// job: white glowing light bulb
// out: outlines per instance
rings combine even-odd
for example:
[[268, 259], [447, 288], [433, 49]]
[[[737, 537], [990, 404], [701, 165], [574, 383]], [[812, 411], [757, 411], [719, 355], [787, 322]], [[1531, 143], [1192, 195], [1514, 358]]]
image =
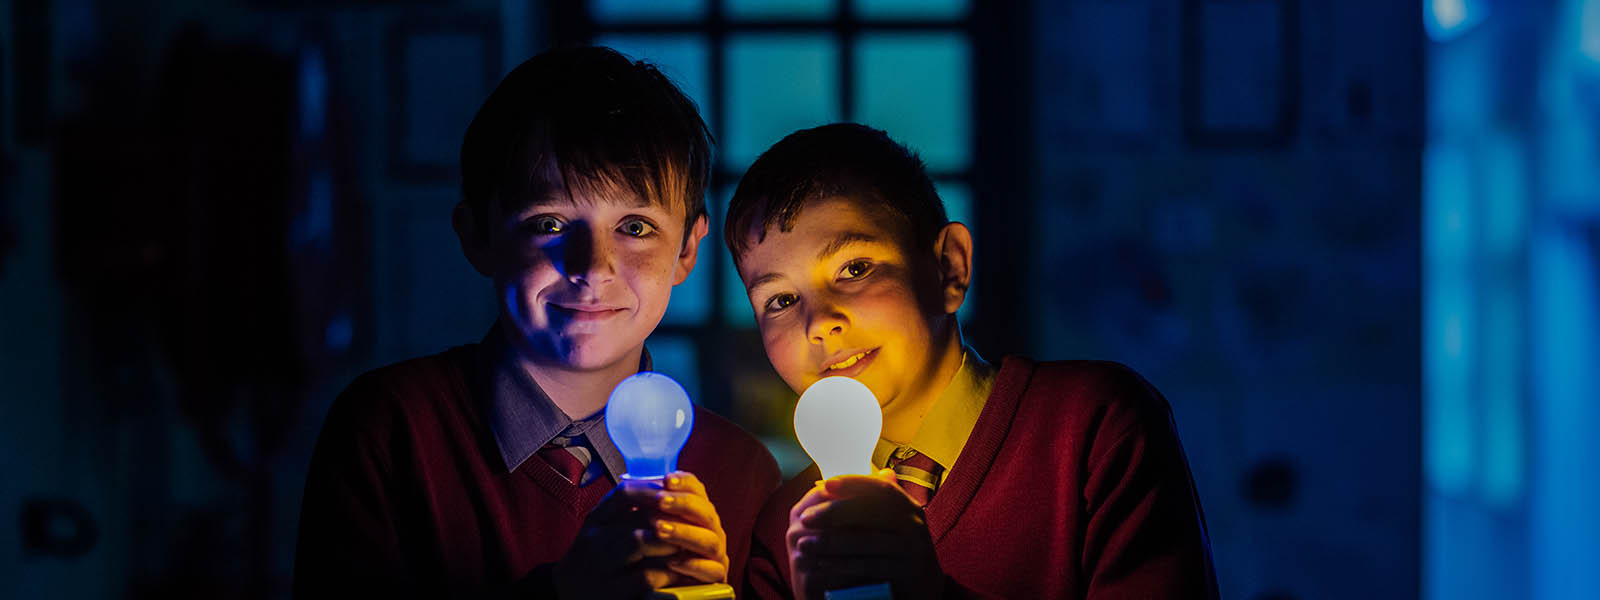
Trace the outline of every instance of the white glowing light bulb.
[[834, 376], [824, 378], [809, 386], [800, 397], [795, 411], [795, 429], [800, 444], [817, 464], [824, 478], [847, 474], [869, 475], [873, 472], [871, 456], [882, 429], [882, 414], [876, 398], [865, 385], [850, 377]]
[[629, 376], [615, 387], [608, 399], [605, 419], [608, 433], [625, 460], [628, 479], [660, 479], [676, 469], [677, 457], [692, 431], [694, 410], [687, 393], [674, 379], [661, 373], [645, 371]]

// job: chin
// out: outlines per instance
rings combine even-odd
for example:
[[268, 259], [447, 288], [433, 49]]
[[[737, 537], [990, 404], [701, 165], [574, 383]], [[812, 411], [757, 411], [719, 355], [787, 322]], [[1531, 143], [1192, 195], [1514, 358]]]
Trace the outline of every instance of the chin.
[[578, 370], [594, 370], [608, 367], [623, 359], [624, 351], [613, 347], [609, 344], [597, 344], [590, 340], [585, 340], [591, 343], [578, 342], [569, 347], [562, 355], [562, 361], [567, 367]]

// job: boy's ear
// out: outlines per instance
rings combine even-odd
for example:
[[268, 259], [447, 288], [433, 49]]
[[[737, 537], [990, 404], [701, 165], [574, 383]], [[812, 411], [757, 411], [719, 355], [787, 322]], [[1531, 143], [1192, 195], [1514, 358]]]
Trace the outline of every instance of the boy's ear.
[[672, 285], [676, 286], [686, 280], [696, 266], [699, 245], [709, 232], [707, 215], [702, 214], [686, 234], [682, 249], [677, 259]]
[[970, 230], [963, 223], [951, 222], [943, 227], [936, 238], [934, 249], [938, 263], [941, 297], [945, 313], [954, 314], [964, 302], [971, 281], [973, 248]]
[[464, 202], [458, 202], [452, 213], [452, 225], [457, 235], [463, 254], [476, 271], [486, 277], [493, 277], [492, 254], [488, 246], [486, 232], [481, 231], [476, 217], [470, 207]]

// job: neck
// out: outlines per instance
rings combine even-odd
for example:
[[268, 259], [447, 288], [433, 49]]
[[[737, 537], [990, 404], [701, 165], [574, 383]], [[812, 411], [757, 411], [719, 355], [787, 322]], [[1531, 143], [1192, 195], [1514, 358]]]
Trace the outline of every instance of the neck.
[[884, 407], [883, 438], [896, 443], [909, 443], [914, 437], [931, 407], [935, 404], [959, 371], [962, 364], [963, 347], [959, 327], [954, 323], [955, 316], [949, 315], [942, 341], [933, 344], [942, 350], [934, 354], [924, 371], [932, 375], [922, 379], [924, 385], [910, 389]]
[[594, 369], [574, 369], [546, 360], [536, 360], [525, 345], [513, 339], [510, 344], [515, 351], [517, 365], [533, 379], [558, 408], [571, 419], [577, 420], [589, 417], [604, 409], [612, 391], [622, 380], [638, 372], [643, 350], [642, 345], [627, 352], [613, 363]]

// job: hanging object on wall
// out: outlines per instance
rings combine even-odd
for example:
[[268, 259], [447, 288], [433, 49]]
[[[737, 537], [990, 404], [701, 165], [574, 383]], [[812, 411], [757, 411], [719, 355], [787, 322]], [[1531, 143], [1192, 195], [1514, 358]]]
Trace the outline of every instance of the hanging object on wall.
[[20, 521], [23, 554], [61, 558], [75, 558], [83, 555], [93, 548], [99, 538], [99, 529], [96, 521], [83, 505], [73, 500], [61, 498], [29, 498], [22, 502]]
[[492, 20], [465, 16], [450, 19], [428, 18], [403, 19], [390, 26], [385, 46], [386, 76], [390, 101], [388, 175], [395, 180], [415, 183], [456, 184], [460, 141], [482, 98], [488, 97], [500, 75], [500, 33], [498, 24]]
[[1297, 0], [1184, 0], [1181, 7], [1181, 117], [1186, 141], [1199, 148], [1275, 148], [1287, 145], [1295, 136], [1299, 110], [1300, 68], [1299, 10]]

